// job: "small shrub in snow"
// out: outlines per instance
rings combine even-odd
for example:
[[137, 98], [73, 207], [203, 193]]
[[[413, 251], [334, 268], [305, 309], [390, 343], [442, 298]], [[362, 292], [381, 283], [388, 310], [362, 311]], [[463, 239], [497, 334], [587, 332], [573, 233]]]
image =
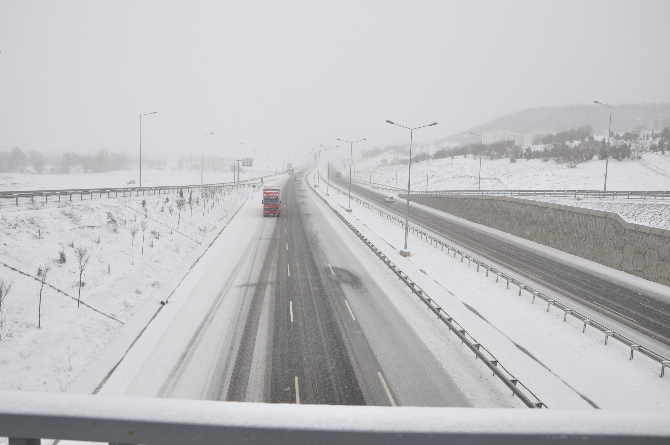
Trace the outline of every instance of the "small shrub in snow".
[[[160, 232], [156, 230], [152, 230], [151, 233], [153, 237], [157, 240], [160, 238]], [[153, 247], [153, 246], [154, 245], [150, 246]]]
[[132, 179], [128, 181], [127, 184], [127, 185], [131, 185], [136, 183], [137, 182], [133, 179]]
[[0, 314], [2, 314], [3, 307], [3, 303], [8, 295], [10, 293], [13, 286], [13, 281], [6, 279], [3, 277], [4, 278], [0, 278]]
[[515, 163], [517, 162], [515, 157], [510, 157], [510, 163]]
[[108, 211], [107, 214], [107, 225], [113, 229], [114, 233], [118, 233], [118, 226], [119, 224], [117, 220], [112, 213]]
[[73, 248], [75, 247], [74, 244], [73, 240], [72, 239], [68, 245], [68, 247]]
[[60, 250], [62, 251], [59, 251], [59, 256], [56, 262], [60, 264], [65, 264], [67, 260], [67, 258], [64, 250]]
[[147, 223], [146, 219], [141, 222], [142, 238], [142, 245], [141, 254], [143, 255], [144, 248], [145, 232], [147, 228]]
[[81, 288], [83, 287], [83, 283], [82, 278], [83, 278], [83, 274], [88, 264], [90, 258], [90, 254], [86, 247], [77, 247], [75, 250], [75, 256], [77, 260], [78, 264], [79, 275], [78, 292], [78, 297], [77, 302], [79, 308], [80, 304]]
[[137, 224], [134, 224], [129, 227], [129, 231], [131, 236], [131, 264], [135, 265], [134, 264], [134, 239], [139, 229], [138, 228]]
[[39, 299], [38, 310], [38, 329], [41, 329], [41, 312], [42, 294], [44, 285], [51, 267], [45, 264], [46, 265], [39, 266], [37, 272], [37, 276], [40, 281]]

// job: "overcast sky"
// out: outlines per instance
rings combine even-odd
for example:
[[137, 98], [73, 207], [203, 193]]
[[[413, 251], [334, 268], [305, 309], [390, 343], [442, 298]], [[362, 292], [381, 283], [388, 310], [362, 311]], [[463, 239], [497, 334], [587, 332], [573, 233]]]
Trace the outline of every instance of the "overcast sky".
[[415, 140], [429, 142], [511, 112], [531, 107], [591, 103], [594, 99], [612, 103], [670, 102], [670, 1], [416, 1], [239, 1], [235, 2], [101, 1], [0, 1], [0, 151], [19, 146], [26, 150], [95, 152], [102, 147], [134, 154], [138, 149], [139, 113], [159, 112], [143, 119], [143, 150], [174, 157], [179, 152], [200, 153], [201, 134], [215, 132], [205, 139], [205, 153], [245, 156], [258, 145], [258, 158], [269, 148], [291, 152], [294, 161], [305, 160], [310, 147], [338, 144], [336, 138], [353, 140], [367, 137], [361, 148], [408, 142], [408, 132], [384, 123], [387, 118], [411, 127], [438, 121], [439, 125], [416, 132]]

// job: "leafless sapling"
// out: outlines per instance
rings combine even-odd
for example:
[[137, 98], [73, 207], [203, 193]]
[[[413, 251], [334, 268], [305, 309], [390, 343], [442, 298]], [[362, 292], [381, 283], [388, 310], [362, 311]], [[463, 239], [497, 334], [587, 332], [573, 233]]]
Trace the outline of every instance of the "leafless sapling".
[[10, 292], [13, 286], [13, 281], [3, 278], [5, 277], [0, 277], [0, 314], [2, 314], [3, 304], [4, 301]]
[[134, 239], [139, 229], [138, 228], [137, 224], [134, 224], [129, 227], [129, 231], [131, 236], [131, 264], [135, 265], [134, 264]]
[[194, 202], [193, 200], [192, 191], [189, 191], [189, 198], [187, 202], [190, 208], [190, 211], [191, 219], [192, 221], [193, 207]]
[[143, 256], [144, 244], [145, 236], [145, 232], [147, 228], [147, 223], [146, 219], [141, 222], [142, 236], [142, 254]]
[[174, 209], [172, 205], [168, 205], [168, 211], [171, 217], [170, 225], [171, 231], [170, 233], [172, 233], [173, 227], [173, 213]]
[[79, 246], [75, 250], [75, 256], [77, 260], [78, 264], [79, 275], [78, 298], [77, 300], [78, 304], [78, 308], [80, 305], [81, 287], [82, 289], [83, 285], [82, 277], [83, 279], [83, 274], [86, 268], [90, 258], [90, 254], [87, 248]]
[[184, 208], [186, 204], [185, 200], [182, 196], [182, 198], [178, 198], [176, 201], [176, 205], [179, 213], [178, 220], [177, 230], [179, 230], [181, 216], [181, 212]]
[[39, 301], [38, 308], [38, 329], [41, 328], [41, 310], [42, 296], [43, 288], [49, 272], [51, 268], [46, 264], [39, 266], [37, 272], [37, 276], [40, 281]]

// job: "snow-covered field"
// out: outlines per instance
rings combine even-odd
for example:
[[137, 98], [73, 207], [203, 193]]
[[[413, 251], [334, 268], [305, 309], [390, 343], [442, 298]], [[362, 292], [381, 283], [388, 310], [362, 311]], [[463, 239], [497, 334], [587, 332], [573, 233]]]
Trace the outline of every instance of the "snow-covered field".
[[[597, 160], [579, 164], [574, 168], [550, 160], [544, 163], [541, 159], [519, 160], [511, 164], [508, 159], [489, 160], [483, 159], [482, 164], [482, 190], [523, 189], [527, 190], [550, 189], [576, 189], [603, 190], [605, 162]], [[618, 161], [610, 159], [608, 171], [608, 190], [670, 190], [670, 157], [654, 153], [646, 153], [641, 160]], [[426, 175], [428, 171], [428, 190], [474, 190], [478, 189], [479, 159], [459, 157], [431, 161], [429, 169], [427, 161], [412, 163], [412, 190], [426, 191]], [[644, 201], [620, 199], [586, 199], [527, 197], [533, 199], [573, 206], [617, 213], [626, 221], [670, 230], [670, 201], [650, 199]], [[397, 186], [403, 188], [407, 187], [407, 165], [382, 166], [382, 161], [392, 162], [403, 157], [395, 154], [388, 154], [357, 162], [356, 179], [395, 187], [397, 174]]]
[[[0, 264], [0, 278], [14, 283], [11, 291], [2, 303], [0, 351], [0, 388], [47, 391], [64, 391], [97, 360], [99, 352], [116, 336], [123, 325], [137, 309], [154, 297], [165, 282], [180, 268], [191, 266], [182, 264], [189, 253], [203, 247], [199, 243], [212, 231], [219, 230], [223, 219], [249, 196], [250, 189], [244, 188], [205, 196], [194, 192], [192, 209], [187, 203], [179, 210], [176, 195], [151, 196], [31, 205], [17, 207], [7, 206], [0, 209], [0, 262], [32, 276], [28, 276]], [[59, 180], [36, 184], [38, 188], [61, 188], [67, 180], [77, 181], [86, 175], [34, 176], [34, 178]], [[83, 274], [81, 299], [87, 306], [78, 307], [79, 273], [76, 249], [85, 248], [90, 258]], [[153, 183], [192, 183], [194, 178], [156, 172], [151, 178]], [[50, 269], [47, 276], [42, 294], [40, 328], [38, 322], [40, 282], [32, 278], [45, 266]], [[123, 181], [121, 172], [105, 175], [106, 185], [116, 185]], [[88, 185], [99, 187], [98, 178], [90, 177]], [[152, 302], [159, 308], [160, 300]]]
[[[446, 255], [446, 253], [413, 236], [409, 239], [412, 255], [407, 259], [397, 253], [404, 243], [404, 233], [402, 228], [352, 201], [353, 213], [341, 213], [419, 285], [475, 338], [496, 355], [500, 362], [538, 395], [550, 408], [587, 409], [591, 406], [608, 409], [650, 409], [670, 410], [670, 378], [659, 379], [660, 368], [657, 363], [639, 355], [629, 361], [629, 349], [613, 340], [605, 347], [602, 335], [591, 329], [582, 334], [582, 325], [572, 318], [563, 323], [563, 313], [556, 310], [546, 312], [546, 305], [532, 304], [528, 295], [518, 296], [517, 289], [506, 289], [504, 282], [496, 283], [495, 276], [476, 272], [476, 268]], [[424, 318], [429, 317], [418, 298], [408, 295], [417, 309], [403, 311], [422, 338], [429, 339], [434, 337], [431, 329], [447, 329], [438, 323], [427, 327]], [[346, 196], [333, 193], [332, 187], [329, 200], [336, 205], [347, 206]], [[438, 342], [429, 343], [438, 359], [449, 346]], [[450, 341], [461, 345], [456, 336], [451, 335]], [[479, 365], [473, 359], [473, 367]]]
[[[483, 158], [481, 170], [481, 189], [487, 190], [498, 189], [579, 189], [602, 190], [604, 182], [605, 160], [594, 160], [579, 164], [574, 168], [570, 168], [565, 164], [559, 164], [551, 160], [544, 162], [539, 159], [528, 160], [520, 159], [515, 163], [510, 163], [508, 159], [487, 160]], [[641, 160], [634, 161], [630, 160], [618, 161], [609, 159], [607, 190], [670, 190], [670, 155], [666, 156], [656, 153], [645, 153]], [[428, 182], [429, 190], [464, 189], [476, 190], [478, 188], [479, 158], [468, 155], [466, 159], [462, 156], [435, 160], [431, 159], [429, 169], [427, 161], [412, 163], [412, 189], [419, 191], [426, 190], [426, 175], [428, 171]], [[399, 187], [407, 188], [407, 165], [382, 165], [383, 159], [389, 163], [408, 158], [394, 153], [356, 162], [356, 178], [362, 180], [392, 186], [396, 184], [396, 171]], [[344, 173], [348, 168], [337, 167]]]
[[[45, 189], [50, 190], [71, 188], [124, 187], [139, 186], [139, 169], [96, 173], [47, 174], [17, 173], [0, 173], [0, 190], [34, 190]], [[180, 185], [193, 185], [200, 184], [200, 172], [192, 170], [156, 170], [142, 169], [142, 185], [146, 187], [155, 186]], [[204, 172], [203, 179], [205, 184], [230, 182], [234, 180], [232, 171], [225, 172]], [[258, 170], [254, 171], [242, 169], [240, 176], [241, 181], [255, 177], [264, 176], [275, 174], [275, 171]], [[134, 179], [134, 183], [128, 184]]]

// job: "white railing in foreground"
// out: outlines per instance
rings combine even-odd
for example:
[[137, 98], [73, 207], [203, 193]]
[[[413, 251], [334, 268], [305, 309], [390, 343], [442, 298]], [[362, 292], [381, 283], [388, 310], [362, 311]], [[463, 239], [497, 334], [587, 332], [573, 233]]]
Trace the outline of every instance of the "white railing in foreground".
[[37, 444], [40, 438], [131, 444], [275, 444], [466, 444], [548, 444], [593, 441], [610, 444], [667, 443], [670, 438], [670, 424], [667, 413], [654, 411], [607, 411], [599, 410], [579, 411], [406, 407], [370, 407], [267, 404], [104, 396], [6, 391], [0, 391], [0, 437], [10, 437], [9, 445]]

